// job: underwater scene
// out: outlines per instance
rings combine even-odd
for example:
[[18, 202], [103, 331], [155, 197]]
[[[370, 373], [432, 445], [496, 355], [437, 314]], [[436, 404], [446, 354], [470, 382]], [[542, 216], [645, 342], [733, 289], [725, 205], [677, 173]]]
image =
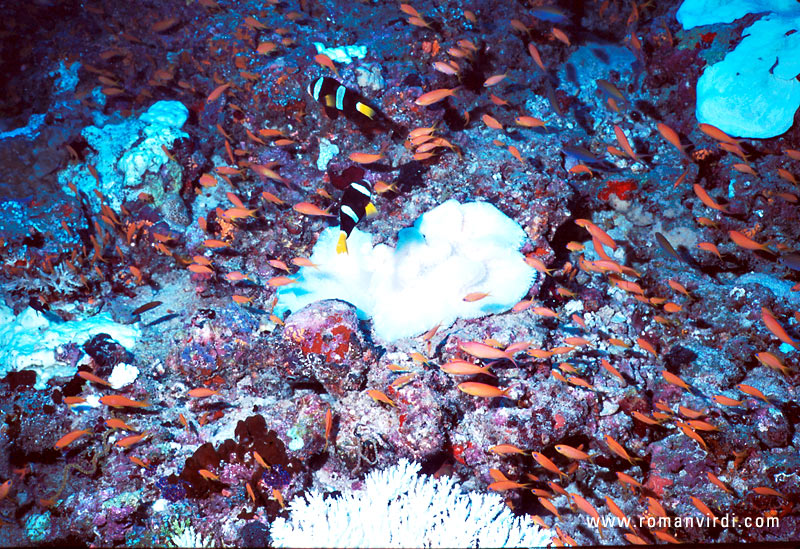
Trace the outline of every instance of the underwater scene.
[[794, 0], [477, 0], [83, 0], [33, 0], [0, 4], [0, 547], [527, 547], [800, 543], [800, 123], [800, 3]]

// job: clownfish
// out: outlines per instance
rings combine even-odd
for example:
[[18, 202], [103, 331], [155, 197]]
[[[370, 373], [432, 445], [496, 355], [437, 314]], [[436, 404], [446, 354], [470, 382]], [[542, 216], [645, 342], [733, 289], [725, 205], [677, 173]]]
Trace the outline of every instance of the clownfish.
[[332, 118], [336, 117], [337, 111], [341, 111], [349, 118], [362, 122], [376, 121], [380, 117], [380, 113], [374, 108], [358, 93], [349, 89], [333, 78], [327, 77], [320, 77], [308, 86], [307, 90], [313, 99], [324, 106], [327, 114]]
[[340, 219], [340, 233], [336, 248], [337, 253], [348, 253], [346, 241], [352, 231], [361, 218], [365, 216], [371, 216], [378, 212], [372, 201], [372, 193], [369, 184], [364, 180], [358, 182], [354, 182], [347, 186], [343, 193], [339, 209]]

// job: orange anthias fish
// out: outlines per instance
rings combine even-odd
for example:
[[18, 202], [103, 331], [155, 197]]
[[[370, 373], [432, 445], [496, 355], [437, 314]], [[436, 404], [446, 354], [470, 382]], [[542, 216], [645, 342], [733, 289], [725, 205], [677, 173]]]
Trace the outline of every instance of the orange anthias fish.
[[137, 431], [123, 421], [117, 418], [110, 418], [105, 420], [105, 424], [110, 428], [115, 429], [121, 429], [131, 431]]
[[191, 397], [196, 398], [205, 398], [210, 396], [219, 394], [219, 391], [203, 387], [199, 387], [201, 388], [196, 388], [189, 390], [187, 394]]
[[521, 454], [526, 455], [527, 451], [510, 444], [499, 444], [488, 448], [487, 450], [500, 455], [507, 454]]
[[542, 454], [538, 452], [532, 452], [531, 455], [537, 462], [541, 466], [545, 469], [549, 471], [557, 474], [561, 477], [567, 478], [567, 476], [564, 472], [559, 469], [551, 460]]
[[376, 162], [386, 157], [381, 153], [374, 153], [354, 152], [349, 155], [350, 160], [356, 163], [361, 164], [370, 164]]
[[313, 216], [317, 216], [334, 217], [334, 215], [330, 213], [326, 210], [323, 210], [317, 206], [313, 204], [306, 202], [301, 202], [294, 205], [293, 208], [297, 211], [305, 215]]
[[487, 384], [476, 382], [465, 382], [458, 385], [458, 389], [467, 394], [480, 397], [487, 398], [508, 397], [509, 388], [503, 389]]
[[767, 307], [762, 307], [762, 320], [771, 333], [783, 342], [797, 349], [800, 349], [800, 344], [792, 339], [778, 321], [772, 312]]
[[320, 54], [315, 55], [314, 60], [320, 65], [331, 70], [339, 77], [337, 68], [333, 62], [330, 57], [324, 54], [320, 53]]
[[126, 397], [119, 395], [107, 395], [100, 398], [100, 402], [105, 405], [117, 408], [128, 407], [149, 407], [151, 403], [132, 400]]
[[110, 386], [109, 382], [87, 371], [79, 371], [78, 376], [86, 380], [106, 386]]
[[379, 390], [372, 389], [367, 391], [367, 393], [373, 400], [391, 405], [391, 406], [396, 407], [396, 404], [383, 392]]
[[619, 144], [622, 148], [625, 153], [632, 159], [636, 161], [641, 162], [641, 161], [633, 149], [624, 133], [621, 128], [617, 125], [615, 125], [614, 128], [615, 135]]
[[769, 252], [770, 251], [766, 244], [762, 244], [755, 241], [739, 231], [731, 230], [729, 233], [730, 238], [737, 246], [751, 250], [760, 250]]
[[563, 455], [568, 458], [576, 460], [591, 460], [591, 456], [588, 454], [576, 448], [563, 444], [559, 444], [554, 447], [557, 452]]
[[126, 448], [142, 441], [149, 433], [145, 432], [137, 435], [132, 435], [128, 436], [116, 441], [114, 445], [121, 447]]
[[605, 440], [610, 449], [616, 454], [626, 460], [632, 464], [636, 458], [632, 457], [619, 442], [618, 442], [609, 435], [605, 435]]
[[494, 374], [489, 372], [490, 365], [483, 366], [479, 366], [463, 360], [454, 360], [440, 366], [441, 370], [451, 375], [468, 375], [485, 374], [494, 377]]
[[507, 352], [483, 343], [472, 341], [465, 342], [463, 341], [459, 343], [459, 348], [466, 353], [477, 358], [493, 360], [506, 359], [514, 363], [513, 357]]
[[55, 444], [54, 447], [56, 449], [60, 449], [65, 447], [85, 435], [91, 432], [88, 428], [83, 430], [74, 430], [60, 438]]
[[416, 99], [415, 103], [418, 105], [425, 106], [431, 105], [443, 100], [448, 97], [453, 96], [458, 88], [446, 89], [448, 88], [440, 88], [426, 93]]

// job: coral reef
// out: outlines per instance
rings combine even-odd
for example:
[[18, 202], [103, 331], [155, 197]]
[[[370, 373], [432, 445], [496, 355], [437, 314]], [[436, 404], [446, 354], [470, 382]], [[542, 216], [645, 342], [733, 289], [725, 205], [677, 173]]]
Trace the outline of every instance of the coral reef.
[[[800, 371], [799, 130], [795, 105], [768, 92], [775, 78], [796, 89], [796, 3], [788, 1], [582, 2], [338, 2], [219, 0], [139, 2], [37, 0], [0, 3], [0, 389], [0, 546], [274, 546], [293, 543], [310, 528], [301, 514], [343, 515], [375, 544], [415, 546], [437, 527], [423, 521], [427, 509], [446, 509], [459, 524], [429, 545], [796, 543], [800, 538]], [[707, 89], [747, 110], [734, 113], [736, 123], [782, 115], [766, 134], [742, 133], [701, 115]], [[753, 42], [762, 46], [760, 57], [745, 53]], [[499, 538], [472, 537], [482, 527]]]

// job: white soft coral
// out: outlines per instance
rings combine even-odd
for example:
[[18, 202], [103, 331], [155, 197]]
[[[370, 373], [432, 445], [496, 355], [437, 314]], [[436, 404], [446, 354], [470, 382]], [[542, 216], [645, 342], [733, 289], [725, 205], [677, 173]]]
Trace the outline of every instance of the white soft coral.
[[463, 493], [451, 477], [434, 478], [417, 474], [421, 466], [401, 458], [397, 465], [368, 475], [361, 490], [348, 492], [339, 497], [325, 499], [320, 492], [313, 490], [303, 498], [294, 498], [289, 507], [289, 519], [277, 518], [271, 526], [271, 536], [276, 547], [533, 547], [549, 545], [550, 537], [527, 517], [515, 517], [497, 494]]
[[[348, 240], [349, 254], [337, 254], [335, 250], [339, 227], [328, 228], [320, 235], [311, 259], [319, 268], [302, 268], [297, 284], [280, 287], [276, 315], [288, 310], [296, 311], [310, 303], [325, 299], [340, 299], [355, 305], [361, 318], [372, 317], [375, 334], [381, 339], [389, 341], [422, 333], [436, 325], [448, 326], [458, 318], [473, 318], [506, 311], [524, 297], [536, 276], [535, 271], [526, 264], [519, 250], [527, 236], [518, 224], [487, 202], [460, 203], [449, 200], [420, 217], [413, 227], [400, 231], [396, 248], [381, 244], [373, 247], [371, 234], [354, 229]], [[475, 302], [464, 301], [464, 297], [473, 292], [490, 294]]]

